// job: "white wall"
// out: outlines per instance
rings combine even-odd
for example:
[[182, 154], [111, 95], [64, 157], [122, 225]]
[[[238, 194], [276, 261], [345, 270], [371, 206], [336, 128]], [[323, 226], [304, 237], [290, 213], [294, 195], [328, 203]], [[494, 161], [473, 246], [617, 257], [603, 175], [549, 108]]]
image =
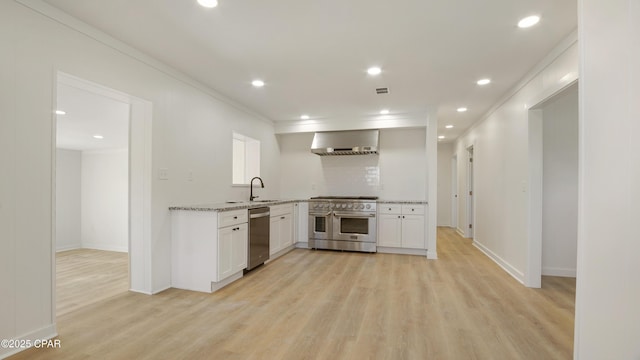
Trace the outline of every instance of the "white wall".
[[580, 113], [580, 200], [578, 240], [578, 267], [575, 333], [575, 359], [640, 359], [640, 306], [640, 260], [640, 242], [636, 225], [640, 211], [640, 143], [637, 138], [640, 133], [640, 20], [640, 0], [582, 0], [578, 2], [581, 46]]
[[578, 87], [576, 83], [543, 106], [543, 176], [542, 237], [542, 275], [576, 277], [577, 246], [578, 192]]
[[278, 136], [281, 154], [281, 180], [282, 196], [292, 198], [307, 198], [320, 195], [369, 195], [378, 196], [382, 199], [399, 200], [426, 200], [426, 132], [424, 128], [416, 129], [380, 129], [380, 155], [348, 156], [319, 156], [311, 153], [310, 148], [314, 133], [282, 134]]
[[452, 197], [451, 164], [451, 159], [453, 155], [453, 143], [438, 143], [438, 187], [437, 192], [438, 196], [437, 215], [437, 226], [451, 226], [451, 201]]
[[81, 226], [82, 248], [126, 252], [128, 251], [128, 225], [129, 217], [128, 204], [129, 200], [128, 191], [128, 150], [82, 151], [81, 190], [81, 201], [82, 207]]
[[80, 221], [81, 215], [81, 152], [73, 150], [57, 149], [56, 154], [56, 251], [74, 249], [82, 247], [81, 238], [81, 225]]
[[[523, 281], [527, 258], [529, 201], [528, 190], [528, 109], [554, 94], [577, 78], [578, 68], [578, 55], [575, 35], [572, 35], [544, 60], [542, 64], [533, 70], [529, 77], [481, 120], [456, 140], [454, 151], [458, 158], [458, 194], [465, 194], [467, 185], [467, 147], [474, 145], [474, 190], [475, 208], [474, 243], [518, 280]], [[461, 195], [458, 199], [459, 216], [458, 223], [459, 228], [468, 224], [466, 209], [466, 196]]]
[[[266, 198], [280, 196], [279, 151], [272, 124], [229, 100], [155, 61], [49, 7], [41, 1], [25, 1], [57, 19], [52, 19], [16, 1], [0, 1], [0, 10], [0, 108], [0, 164], [4, 170], [0, 182], [0, 285], [0, 338], [39, 338], [55, 334], [52, 288], [54, 246], [52, 242], [53, 196], [54, 121], [52, 112], [55, 107], [55, 84], [57, 71], [77, 76], [152, 102], [152, 171], [154, 175], [151, 192], [151, 252], [148, 263], [151, 268], [150, 292], [160, 291], [170, 286], [170, 221], [168, 207], [172, 205], [213, 202], [233, 198], [248, 198], [248, 187], [231, 187], [231, 156], [232, 134], [234, 130], [260, 140], [262, 148], [262, 174], [266, 188], [258, 194]], [[169, 168], [169, 180], [158, 180], [157, 175], [159, 168]], [[0, 357], [9, 353], [9, 349], [0, 349]], [[193, 182], [188, 179], [188, 172], [193, 171]]]

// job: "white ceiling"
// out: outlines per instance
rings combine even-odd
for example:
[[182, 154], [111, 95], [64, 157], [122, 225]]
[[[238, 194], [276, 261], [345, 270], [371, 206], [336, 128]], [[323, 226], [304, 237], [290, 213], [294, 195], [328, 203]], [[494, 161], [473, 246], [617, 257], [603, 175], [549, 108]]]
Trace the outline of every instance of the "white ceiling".
[[[373, 118], [381, 108], [389, 108], [392, 116], [421, 120], [430, 109], [437, 110], [440, 134], [451, 140], [483, 115], [539, 61], [577, 27], [576, 0], [306, 0], [219, 0], [219, 6], [212, 9], [203, 8], [194, 0], [82, 0], [44, 0], [48, 3], [133, 46], [274, 121], [298, 121], [300, 114], [309, 114], [311, 119], [334, 121]], [[530, 30], [516, 27], [519, 18], [538, 13], [543, 20]], [[377, 77], [368, 76], [365, 69], [375, 65], [382, 67], [383, 73]], [[263, 88], [252, 88], [251, 81], [258, 77], [267, 83]], [[481, 88], [474, 82], [487, 76], [494, 82]], [[376, 87], [390, 87], [391, 94], [375, 95]], [[460, 105], [470, 109], [465, 113], [455, 112]], [[445, 124], [453, 124], [455, 129], [444, 129]]]
[[[69, 85], [59, 83], [57, 89], [57, 108], [66, 112], [66, 115], [57, 115], [56, 139], [58, 148], [83, 151], [96, 150], [127, 149], [129, 132], [129, 105], [111, 98]], [[102, 135], [104, 139], [95, 139], [93, 135]]]

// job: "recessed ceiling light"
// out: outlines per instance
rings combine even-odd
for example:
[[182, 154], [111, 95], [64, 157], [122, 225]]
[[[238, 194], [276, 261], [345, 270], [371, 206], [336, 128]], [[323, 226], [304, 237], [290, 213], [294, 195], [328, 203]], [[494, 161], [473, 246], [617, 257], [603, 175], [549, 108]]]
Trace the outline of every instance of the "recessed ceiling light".
[[304, 120], [308, 120], [310, 118], [309, 115], [304, 114], [300, 116], [300, 119]]
[[540, 21], [540, 17], [535, 15], [531, 15], [533, 16], [529, 16], [522, 19], [518, 22], [518, 27], [523, 28], [528, 28], [535, 25]]
[[97, 134], [92, 136], [94, 137], [92, 138], [99, 139], [103, 139], [104, 137], [104, 136]]
[[266, 84], [261, 80], [257, 79], [252, 81], [252, 85], [255, 87], [262, 87]]
[[57, 115], [65, 115], [66, 113], [65, 111], [61, 110], [56, 110], [55, 113]]
[[480, 85], [486, 85], [492, 82], [491, 81], [491, 80], [487, 78], [488, 79], [482, 79], [477, 81], [477, 84]]
[[367, 71], [368, 74], [371, 75], [377, 75], [381, 73], [381, 68], [379, 67], [370, 67]]
[[468, 109], [465, 107], [459, 107], [458, 109], [457, 107], [457, 112], [466, 112]]
[[445, 136], [441, 135], [437, 137], [439, 138], [437, 139], [445, 139]]
[[197, 0], [197, 1], [201, 6], [209, 8], [213, 8], [217, 6], [218, 5], [218, 1], [216, 0]]
[[446, 125], [445, 128], [450, 129], [454, 127], [453, 125]]
[[381, 109], [379, 113], [383, 115], [389, 114], [389, 110], [387, 109]]

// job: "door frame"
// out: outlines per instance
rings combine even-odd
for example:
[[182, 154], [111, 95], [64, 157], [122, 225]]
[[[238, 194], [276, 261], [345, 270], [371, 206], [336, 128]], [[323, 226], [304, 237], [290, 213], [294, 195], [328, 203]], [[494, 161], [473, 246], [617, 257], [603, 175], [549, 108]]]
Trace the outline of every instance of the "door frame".
[[531, 288], [540, 288], [542, 284], [542, 234], [543, 202], [543, 109], [546, 103], [570, 88], [578, 82], [577, 78], [576, 80], [570, 82], [551, 94], [538, 101], [528, 108], [527, 114], [528, 120], [528, 137], [529, 171], [528, 180], [529, 184], [528, 191], [529, 191], [528, 228], [526, 266], [524, 277], [524, 285]]
[[457, 154], [454, 154], [451, 159], [451, 222], [450, 227], [457, 230], [458, 224], [458, 179], [457, 158]]
[[[151, 242], [151, 194], [152, 164], [151, 160], [152, 148], [152, 106], [151, 102], [76, 76], [56, 70], [56, 75], [53, 79], [53, 105], [57, 104], [57, 84], [64, 84], [129, 104], [130, 108], [129, 121], [129, 200], [128, 243], [129, 253], [129, 290], [152, 295]], [[52, 229], [52, 267], [52, 276], [53, 290], [56, 285], [56, 271], [55, 267], [56, 245], [56, 200], [55, 196], [56, 184], [55, 180], [56, 168], [56, 143], [57, 123], [56, 116], [53, 116], [52, 133]], [[55, 314], [56, 299], [53, 291], [53, 314]]]

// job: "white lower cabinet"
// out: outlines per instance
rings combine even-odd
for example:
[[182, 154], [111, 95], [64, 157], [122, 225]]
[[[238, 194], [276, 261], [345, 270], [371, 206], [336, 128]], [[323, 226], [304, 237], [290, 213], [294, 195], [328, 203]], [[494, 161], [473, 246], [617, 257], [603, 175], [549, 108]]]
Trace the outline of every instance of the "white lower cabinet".
[[248, 226], [246, 222], [241, 224], [218, 229], [218, 268], [216, 281], [221, 281], [234, 274], [241, 271], [247, 267]]
[[293, 245], [293, 208], [292, 204], [286, 204], [282, 205], [272, 206], [270, 210], [271, 213], [270, 218], [270, 256], [275, 254]]
[[172, 211], [171, 266], [171, 286], [177, 288], [211, 293], [243, 276], [243, 269], [247, 267], [248, 225], [247, 209], [220, 212], [208, 211]]
[[381, 204], [378, 208], [378, 246], [396, 248], [415, 249], [426, 250], [425, 223], [425, 205], [419, 205]]

